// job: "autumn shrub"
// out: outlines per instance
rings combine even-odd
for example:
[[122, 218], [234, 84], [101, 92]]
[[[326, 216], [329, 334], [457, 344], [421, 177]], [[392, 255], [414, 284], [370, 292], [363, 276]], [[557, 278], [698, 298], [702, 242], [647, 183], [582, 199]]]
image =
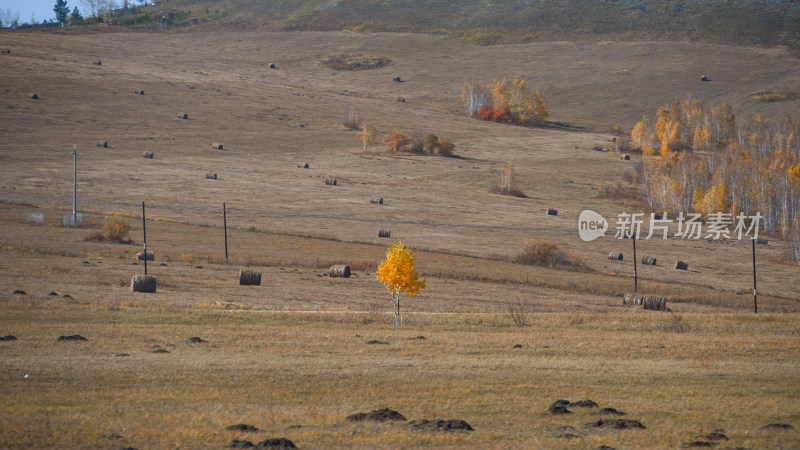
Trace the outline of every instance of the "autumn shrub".
[[438, 145], [436, 148], [436, 154], [443, 156], [449, 157], [454, 156], [456, 145], [446, 138], [443, 138], [438, 141]]
[[466, 83], [462, 91], [462, 98], [466, 114], [471, 117], [489, 121], [509, 123], [528, 126], [544, 124], [549, 115], [542, 94], [537, 90], [529, 89], [526, 82], [519, 78], [515, 78], [510, 84], [506, 79], [494, 80], [490, 83], [483, 83], [473, 80]]
[[543, 240], [529, 240], [524, 245], [523, 252], [515, 259], [518, 263], [551, 267], [573, 268], [575, 269], [584, 267], [584, 262], [579, 256], [568, 253], [557, 245]]
[[515, 178], [515, 169], [513, 163], [509, 161], [502, 172], [500, 183], [489, 190], [490, 192], [498, 194], [518, 197], [523, 198], [527, 198], [527, 195], [523, 193], [520, 189], [514, 186]]
[[394, 152], [409, 151], [410, 147], [411, 139], [405, 134], [401, 132], [397, 131], [392, 131], [383, 136], [382, 142], [388, 146], [388, 151]]
[[125, 243], [130, 241], [128, 240], [129, 226], [128, 221], [120, 215], [111, 215], [106, 218], [102, 231], [95, 231], [83, 239], [86, 241], [111, 242]]

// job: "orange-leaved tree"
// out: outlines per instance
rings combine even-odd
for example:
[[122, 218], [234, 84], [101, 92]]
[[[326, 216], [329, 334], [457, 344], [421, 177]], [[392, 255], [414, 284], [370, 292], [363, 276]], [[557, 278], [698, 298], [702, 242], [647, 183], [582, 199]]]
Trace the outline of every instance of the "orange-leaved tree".
[[415, 272], [415, 254], [401, 241], [394, 241], [387, 249], [385, 259], [379, 266], [377, 272], [377, 279], [382, 282], [391, 296], [394, 307], [395, 319], [396, 325], [402, 325], [402, 317], [400, 313], [400, 295], [404, 292], [410, 297], [416, 296], [420, 290], [425, 288], [425, 279], [420, 280], [418, 276]]
[[384, 136], [382, 140], [384, 144], [388, 146], [389, 151], [393, 152], [408, 151], [411, 140], [407, 135], [401, 132], [397, 131], [391, 131]]

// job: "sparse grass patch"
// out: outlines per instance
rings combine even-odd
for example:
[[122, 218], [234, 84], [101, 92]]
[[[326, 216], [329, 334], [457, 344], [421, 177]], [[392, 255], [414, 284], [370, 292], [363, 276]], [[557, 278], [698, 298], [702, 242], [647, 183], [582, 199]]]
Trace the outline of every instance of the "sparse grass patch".
[[800, 98], [800, 93], [792, 91], [777, 89], [771, 89], [769, 90], [760, 91], [749, 95], [749, 99], [760, 102], [771, 102], [788, 101]]
[[388, 58], [358, 53], [341, 53], [329, 56], [321, 62], [323, 65], [335, 70], [343, 70], [348, 71], [365, 70], [387, 66], [392, 61]]

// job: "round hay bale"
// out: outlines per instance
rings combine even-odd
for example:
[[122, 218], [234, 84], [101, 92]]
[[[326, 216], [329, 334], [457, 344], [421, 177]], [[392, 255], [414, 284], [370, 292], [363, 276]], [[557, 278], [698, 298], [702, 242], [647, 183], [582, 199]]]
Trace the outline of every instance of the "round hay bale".
[[326, 185], [330, 185], [335, 186], [337, 185], [337, 180], [334, 178], [327, 178], [325, 182]]
[[381, 238], [389, 238], [391, 237], [391, 233], [390, 230], [379, 230], [378, 237]]
[[642, 302], [643, 309], [659, 311], [666, 311], [666, 298], [662, 296], [647, 295], [643, 297]]
[[143, 158], [148, 159], [153, 159], [154, 155], [153, 152], [144, 152], [143, 154]]
[[101, 66], [102, 64], [103, 63], [99, 60], [95, 61], [92, 63], [95, 65]]
[[220, 143], [212, 143], [212, 147], [215, 149], [219, 150], [223, 150], [224, 149], [222, 144]]
[[34, 93], [28, 93], [28, 97], [32, 99], [39, 99], [38, 94]]
[[186, 113], [181, 112], [179, 113], [178, 114], [178, 118], [181, 119], [188, 119], [188, 114]]
[[4, 54], [9, 54], [11, 53], [10, 49], [3, 49], [2, 52]]
[[700, 78], [700, 81], [710, 81], [710, 80], [706, 75], [702, 75]]
[[275, 64], [273, 63], [269, 63], [268, 68], [271, 69], [275, 69], [277, 68]]
[[764, 238], [757, 238], [756, 240], [756, 244], [761, 245], [767, 245], [768, 243], [768, 239]]
[[675, 269], [680, 270], [688, 270], [688, 263], [679, 260], [676, 262]]
[[628, 155], [624, 155], [619, 158], [622, 160], [630, 160], [630, 156]]
[[557, 216], [558, 212], [557, 210], [552, 208], [548, 208], [547, 215], [553, 216]]
[[626, 293], [623, 298], [623, 304], [626, 305], [638, 305], [642, 304], [642, 295], [633, 293]]
[[245, 269], [241, 269], [239, 273], [239, 285], [261, 285], [261, 272], [253, 270]]
[[299, 163], [298, 166], [298, 168], [309, 169], [310, 167], [308, 163]]
[[149, 261], [154, 261], [154, 254], [151, 250], [146, 252], [138, 252], [136, 255], [138, 261], [148, 260]]
[[641, 263], [645, 265], [651, 265], [655, 266], [657, 262], [657, 259], [653, 257], [649, 256], [643, 256]]
[[131, 286], [131, 291], [136, 292], [151, 293], [156, 292], [157, 282], [156, 277], [147, 275], [136, 275], [132, 277]]
[[382, 205], [383, 203], [383, 198], [371, 198], [370, 201], [370, 203], [374, 204], [378, 204]]
[[401, 77], [397, 76], [396, 75], [393, 79], [394, 82], [402, 82], [402, 81]]
[[623, 259], [623, 253], [621, 252], [611, 252], [609, 255], [609, 259], [612, 260], [617, 260], [622, 261]]
[[99, 140], [96, 142], [96, 146], [99, 147], [104, 148], [108, 148], [108, 142], [103, 140]]
[[405, 103], [406, 101], [406, 99], [402, 97], [398, 97], [397, 100], [398, 102]]
[[351, 275], [351, 271], [349, 265], [332, 265], [329, 270], [329, 277], [340, 277], [349, 278]]
[[134, 92], [136, 93], [134, 94], [140, 95], [144, 95], [144, 91], [140, 89], [136, 89]]

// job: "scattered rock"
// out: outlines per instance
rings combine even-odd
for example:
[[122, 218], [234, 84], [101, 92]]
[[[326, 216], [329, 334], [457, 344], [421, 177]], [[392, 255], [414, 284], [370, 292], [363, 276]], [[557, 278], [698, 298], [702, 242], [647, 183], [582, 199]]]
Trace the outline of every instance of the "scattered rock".
[[87, 341], [87, 338], [84, 337], [76, 334], [77, 335], [65, 336], [60, 336], [57, 341]]
[[571, 403], [567, 400], [557, 400], [551, 404], [548, 409], [549, 412], [554, 415], [567, 414], [572, 414], [567, 408]]
[[247, 432], [256, 432], [260, 431], [257, 427], [247, 424], [246, 424], [241, 423], [237, 424], [226, 427], [226, 430], [232, 431]]
[[154, 350], [153, 349], [152, 353], [159, 354], [170, 353], [168, 350], [161, 348], [158, 349]]
[[569, 407], [585, 407], [592, 408], [599, 407], [597, 403], [591, 400], [587, 399], [570, 403]]
[[517, 344], [512, 347], [514, 349], [519, 349], [524, 347], [520, 344]]
[[591, 414], [598, 415], [608, 414], [615, 415], [626, 415], [626, 413], [621, 411], [619, 411], [614, 408], [603, 408]]
[[290, 440], [286, 438], [272, 438], [259, 442], [256, 447], [275, 448], [297, 448], [294, 443]]
[[600, 428], [623, 429], [643, 429], [647, 428], [638, 421], [630, 419], [601, 419], [596, 421], [585, 424], [584, 427], [589, 428]]
[[205, 343], [209, 342], [199, 337], [189, 337], [191, 338], [187, 339], [187, 342], [195, 344], [200, 343]]
[[231, 443], [226, 446], [229, 448], [250, 448], [254, 447], [254, 445], [251, 441], [245, 440], [234, 439]]
[[376, 340], [370, 340], [366, 342], [366, 344], [371, 345], [389, 345], [389, 343], [387, 342]]
[[466, 422], [460, 419], [440, 420], [417, 419], [411, 421], [406, 424], [406, 428], [422, 431], [473, 431], [474, 429]]
[[27, 293], [25, 291], [21, 290], [15, 290], [14, 289], [13, 294], [18, 295], [27, 295]]
[[59, 294], [54, 291], [52, 291], [47, 295], [52, 296], [58, 296]]
[[8, 336], [4, 336], [0, 337], [0, 341], [14, 341], [18, 339], [15, 336], [11, 335], [6, 335]]
[[712, 447], [720, 444], [718, 444], [718, 443], [706, 441], [692, 441], [688, 442], [684, 442], [681, 446], [683, 448], [706, 447]]
[[383, 408], [366, 413], [362, 412], [353, 414], [347, 417], [346, 420], [351, 421], [377, 421], [382, 422], [392, 420], [403, 421], [407, 420], [403, 415], [396, 411], [387, 408]]
[[794, 429], [793, 425], [788, 424], [776, 423], [772, 423], [761, 427], [761, 429], [768, 430]]

